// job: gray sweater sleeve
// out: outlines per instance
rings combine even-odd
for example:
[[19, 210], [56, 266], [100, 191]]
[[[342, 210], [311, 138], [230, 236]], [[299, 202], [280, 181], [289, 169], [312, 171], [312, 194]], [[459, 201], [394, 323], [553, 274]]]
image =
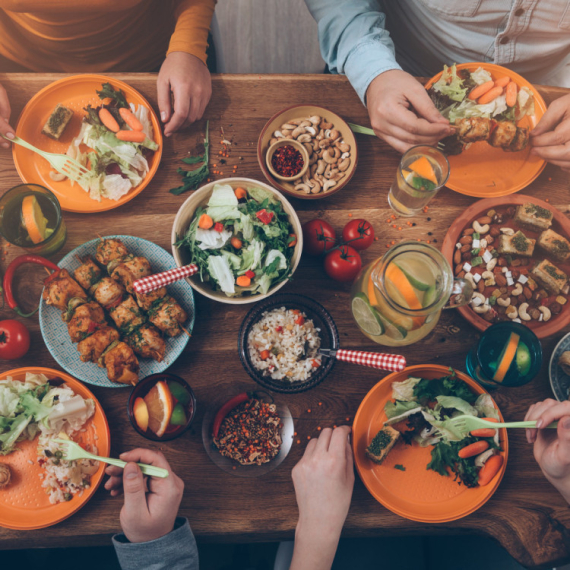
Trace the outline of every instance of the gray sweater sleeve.
[[142, 543], [130, 543], [123, 534], [115, 535], [112, 540], [122, 570], [139, 570], [143, 568], [147, 570], [198, 570], [199, 565], [197, 545], [187, 519], [178, 517], [172, 532], [158, 539]]

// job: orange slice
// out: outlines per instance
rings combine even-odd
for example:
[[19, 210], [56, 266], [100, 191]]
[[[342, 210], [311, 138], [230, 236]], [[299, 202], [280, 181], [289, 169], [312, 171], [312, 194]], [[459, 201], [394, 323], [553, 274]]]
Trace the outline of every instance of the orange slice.
[[148, 427], [159, 437], [163, 436], [169, 424], [173, 406], [171, 393], [165, 381], [159, 381], [148, 393], [144, 398], [148, 411], [149, 418]]
[[[408, 305], [409, 308], [413, 310], [422, 310], [423, 306], [418, 297], [414, 288], [411, 284], [402, 270], [394, 263], [390, 263], [385, 274], [386, 278], [391, 281], [393, 285], [403, 297]], [[424, 323], [425, 319], [422, 317], [413, 317], [415, 328], [419, 328]]]
[[134, 402], [133, 409], [135, 420], [138, 426], [142, 431], [146, 431], [148, 429], [149, 421], [149, 412], [148, 407], [144, 399], [140, 397], [137, 397]]
[[496, 382], [502, 382], [504, 379], [516, 354], [520, 339], [519, 335], [512, 332], [499, 360], [498, 366], [493, 378]]
[[429, 161], [425, 156], [422, 156], [409, 165], [408, 169], [414, 172], [419, 176], [432, 182], [437, 186], [438, 182], [433, 167]]
[[31, 195], [25, 197], [22, 203], [22, 218], [24, 226], [34, 244], [38, 244], [46, 239], [46, 234], [47, 220], [43, 215], [41, 208], [35, 196]]

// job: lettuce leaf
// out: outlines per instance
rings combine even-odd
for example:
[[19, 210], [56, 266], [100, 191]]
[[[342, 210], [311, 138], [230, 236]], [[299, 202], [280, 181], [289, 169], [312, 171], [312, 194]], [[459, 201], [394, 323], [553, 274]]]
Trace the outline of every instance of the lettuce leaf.
[[391, 419], [402, 416], [403, 417], [408, 417], [404, 415], [411, 411], [415, 413], [421, 409], [417, 402], [411, 401], [404, 401], [396, 400], [395, 402], [389, 401], [385, 404], [384, 411], [388, 419]]
[[444, 65], [444, 70], [441, 77], [433, 86], [434, 90], [448, 97], [454, 101], [460, 102], [464, 100], [468, 89], [463, 87], [463, 81], [457, 74], [456, 64], [455, 64], [450, 67]]
[[231, 238], [232, 234], [231, 230], [227, 230], [225, 229], [221, 232], [211, 229], [206, 230], [201, 228], [196, 228], [196, 239], [199, 243], [198, 246], [200, 250], [213, 250], [222, 248], [228, 241]]
[[492, 397], [488, 394], [481, 394], [473, 404], [479, 415], [479, 417], [486, 417], [493, 418], [499, 420], [499, 413], [493, 402]]
[[248, 192], [249, 196], [257, 202], [261, 204], [264, 200], [268, 200], [270, 204], [271, 203], [276, 204], [278, 202], [274, 195], [266, 189], [258, 187], [252, 187], [248, 188]]
[[222, 291], [228, 295], [235, 295], [235, 287], [234, 276], [226, 258], [222, 256], [214, 255], [210, 255], [208, 259], [208, 268], [210, 275], [219, 285]]
[[437, 396], [436, 400], [438, 403], [435, 408], [436, 413], [445, 408], [449, 408], [457, 410], [463, 415], [468, 415], [475, 416], [479, 415], [477, 409], [464, 400], [458, 397], [452, 396]]
[[415, 385], [421, 381], [421, 378], [409, 377], [407, 380], [399, 382], [392, 383], [392, 398], [396, 400], [405, 401], [414, 401], [416, 398], [414, 394], [414, 389]]
[[491, 81], [492, 79], [491, 73], [487, 71], [480, 67], [478, 69], [470, 73], [472, 80], [478, 85]]

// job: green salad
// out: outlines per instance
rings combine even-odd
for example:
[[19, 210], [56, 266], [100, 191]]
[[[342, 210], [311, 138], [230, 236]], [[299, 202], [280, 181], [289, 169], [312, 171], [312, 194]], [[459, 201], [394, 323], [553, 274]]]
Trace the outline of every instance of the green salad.
[[273, 194], [263, 188], [255, 187], [233, 189], [230, 185], [217, 184], [214, 189], [206, 207], [199, 207], [185, 235], [174, 246], [189, 248], [192, 262], [198, 266], [200, 279], [204, 282], [209, 282], [214, 290], [221, 290], [229, 297], [267, 293], [272, 286], [291, 275], [291, 262], [297, 239], [287, 213]]

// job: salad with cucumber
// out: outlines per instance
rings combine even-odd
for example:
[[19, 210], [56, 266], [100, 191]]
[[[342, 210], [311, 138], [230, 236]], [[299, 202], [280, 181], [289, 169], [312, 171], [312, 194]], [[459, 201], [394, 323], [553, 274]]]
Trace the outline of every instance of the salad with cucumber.
[[259, 187], [239, 188], [233, 189], [230, 185], [216, 184], [207, 205], [198, 209], [185, 235], [176, 242], [175, 246], [188, 248], [192, 262], [199, 267], [199, 276], [202, 282], [208, 282], [214, 290], [221, 291], [230, 298], [246, 295], [266, 294], [272, 286], [289, 277], [291, 273], [291, 261], [297, 242], [297, 237], [282, 205], [271, 192]]

